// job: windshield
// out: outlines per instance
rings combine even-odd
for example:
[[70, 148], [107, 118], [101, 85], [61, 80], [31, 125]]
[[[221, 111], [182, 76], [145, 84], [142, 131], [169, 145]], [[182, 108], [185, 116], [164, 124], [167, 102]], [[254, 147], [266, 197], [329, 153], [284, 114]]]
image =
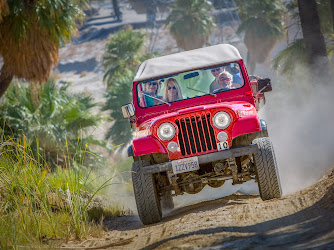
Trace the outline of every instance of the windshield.
[[194, 70], [173, 75], [148, 81], [139, 82], [137, 85], [137, 90], [138, 102], [140, 107], [150, 107], [160, 105], [171, 105], [171, 103], [180, 101], [205, 95], [214, 95], [217, 93], [233, 90], [244, 86], [244, 79], [238, 63], [231, 63], [203, 69]]

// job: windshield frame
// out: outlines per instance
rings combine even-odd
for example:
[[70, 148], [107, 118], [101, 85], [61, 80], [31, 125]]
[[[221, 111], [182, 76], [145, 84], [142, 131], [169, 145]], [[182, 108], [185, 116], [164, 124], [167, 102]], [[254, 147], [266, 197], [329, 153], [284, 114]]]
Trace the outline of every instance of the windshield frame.
[[[133, 92], [136, 93], [135, 97], [137, 106], [141, 109], [150, 109], [167, 105], [170, 107], [172, 103], [179, 103], [185, 101], [191, 100], [195, 98], [203, 97], [207, 97], [216, 98], [218, 93], [219, 94], [224, 93], [228, 93], [234, 90], [238, 90], [243, 88], [244, 87], [245, 87], [247, 81], [245, 76], [243, 67], [244, 67], [242, 60], [238, 61], [235, 61], [227, 63], [214, 65], [207, 67], [199, 68], [180, 72], [169, 75], [161, 76], [154, 78], [148, 79], [141, 81], [139, 81], [134, 84], [134, 88]], [[244, 83], [240, 87], [227, 90], [228, 91], [223, 91], [216, 93], [204, 92], [206, 91], [199, 90], [197, 91], [208, 94], [206, 94], [199, 96], [190, 97], [179, 100], [163, 103], [156, 105], [144, 107], [140, 105], [140, 100], [138, 96], [138, 88], [139, 84], [155, 81], [167, 80], [168, 78], [172, 78], [181, 74], [189, 73], [204, 70], [202, 71], [209, 70], [219, 67], [224, 67], [229, 66], [234, 63], [239, 65], [239, 71], [242, 83]]]

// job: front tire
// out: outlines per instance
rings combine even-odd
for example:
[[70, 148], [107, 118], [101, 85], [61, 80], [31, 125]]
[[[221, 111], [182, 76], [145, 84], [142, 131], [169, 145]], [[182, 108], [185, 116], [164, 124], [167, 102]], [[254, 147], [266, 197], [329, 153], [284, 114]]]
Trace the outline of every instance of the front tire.
[[262, 138], [258, 138], [253, 141], [253, 144], [258, 144], [259, 151], [254, 154], [254, 160], [257, 177], [259, 190], [260, 192], [260, 196], [262, 200], [268, 200], [276, 198], [280, 198], [282, 194], [279, 176], [276, 159], [273, 146], [269, 138], [267, 136]]
[[132, 165], [132, 177], [133, 187], [137, 208], [139, 217], [143, 224], [147, 225], [155, 223], [160, 222], [162, 218], [162, 214], [160, 201], [157, 192], [154, 176], [150, 174], [147, 175], [142, 173], [142, 168], [151, 164], [147, 161], [135, 161]]

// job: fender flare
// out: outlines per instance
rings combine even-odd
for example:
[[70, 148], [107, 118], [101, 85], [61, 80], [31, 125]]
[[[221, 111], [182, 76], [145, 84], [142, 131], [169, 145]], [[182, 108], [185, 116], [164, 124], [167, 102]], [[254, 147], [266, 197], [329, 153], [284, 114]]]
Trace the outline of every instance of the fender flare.
[[[156, 137], [150, 136], [145, 136], [147, 137], [143, 137], [134, 139], [131, 147], [133, 154], [134, 158], [135, 157], [143, 155], [146, 155], [154, 153], [162, 153], [167, 154], [167, 151], [164, 145], [155, 138]], [[129, 148], [128, 150], [128, 155], [129, 153]]]

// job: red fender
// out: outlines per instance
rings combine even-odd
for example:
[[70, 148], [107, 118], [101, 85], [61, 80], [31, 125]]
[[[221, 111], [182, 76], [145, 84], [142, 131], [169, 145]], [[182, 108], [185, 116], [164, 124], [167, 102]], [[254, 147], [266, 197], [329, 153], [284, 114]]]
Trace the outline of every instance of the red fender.
[[240, 117], [233, 127], [232, 138], [234, 138], [240, 135], [256, 132], [261, 131], [261, 127], [259, 119], [257, 116], [248, 116], [244, 117]]
[[145, 155], [153, 153], [163, 153], [167, 154], [167, 151], [165, 147], [156, 139], [152, 136], [147, 136], [145, 137], [137, 138], [133, 140], [133, 150], [134, 156], [138, 156]]

